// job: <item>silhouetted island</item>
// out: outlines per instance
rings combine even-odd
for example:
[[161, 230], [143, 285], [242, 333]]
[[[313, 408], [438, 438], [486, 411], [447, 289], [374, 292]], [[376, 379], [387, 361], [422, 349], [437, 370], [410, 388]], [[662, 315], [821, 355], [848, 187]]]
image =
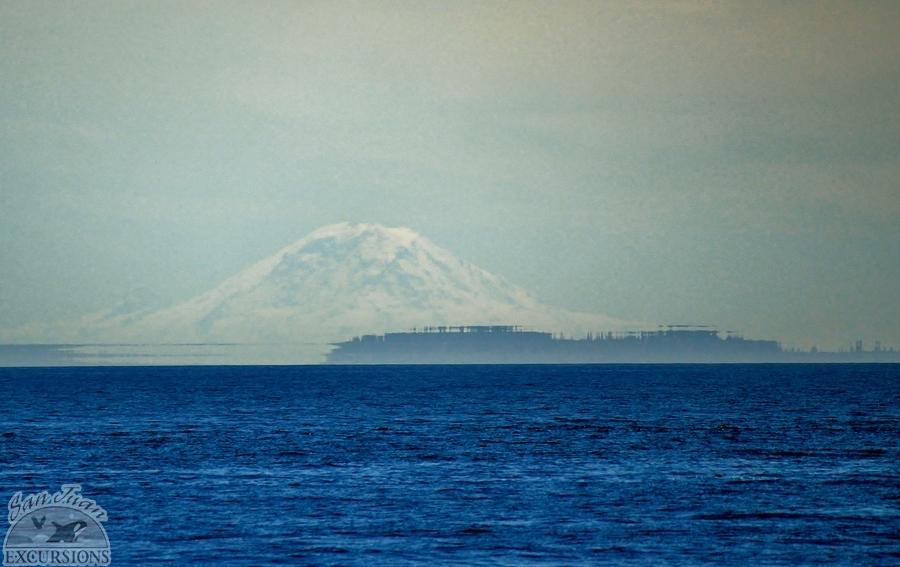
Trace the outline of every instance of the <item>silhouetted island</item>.
[[443, 326], [379, 335], [366, 335], [335, 344], [327, 359], [330, 364], [364, 364], [571, 363], [791, 362], [900, 362], [900, 353], [877, 346], [874, 350], [864, 351], [859, 340], [850, 350], [842, 352], [785, 351], [777, 341], [748, 339], [730, 332], [721, 334], [716, 328], [704, 326], [671, 325], [652, 331], [590, 334], [579, 339], [556, 336], [551, 333], [504, 325], [500, 326]]

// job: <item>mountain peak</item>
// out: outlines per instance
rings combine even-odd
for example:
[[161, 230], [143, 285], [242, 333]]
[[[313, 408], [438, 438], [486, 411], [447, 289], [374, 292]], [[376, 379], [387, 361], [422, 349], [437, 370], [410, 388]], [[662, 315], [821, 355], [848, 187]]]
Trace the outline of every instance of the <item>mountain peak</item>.
[[342, 222], [321, 227], [303, 238], [282, 249], [274, 255], [256, 265], [251, 271], [261, 277], [276, 270], [288, 268], [289, 264], [296, 268], [313, 260], [324, 260], [345, 262], [355, 258], [384, 266], [402, 256], [408, 258], [426, 250], [434, 257], [440, 257], [449, 262], [453, 255], [438, 247], [412, 229], [404, 227], [389, 227], [379, 224]]
[[407, 241], [422, 238], [416, 231], [406, 227], [389, 227], [381, 224], [373, 223], [351, 222], [345, 221], [324, 226], [315, 230], [303, 239], [340, 238], [353, 238], [366, 235], [383, 237]]
[[409, 247], [419, 241], [430, 244], [426, 239], [410, 228], [402, 227], [388, 227], [380, 224], [342, 222], [321, 227], [308, 235], [283, 249], [276, 256], [294, 253], [300, 250], [321, 249], [328, 246], [326, 242], [333, 248], [355, 246], [361, 250], [366, 249], [371, 250], [375, 249], [390, 250]]

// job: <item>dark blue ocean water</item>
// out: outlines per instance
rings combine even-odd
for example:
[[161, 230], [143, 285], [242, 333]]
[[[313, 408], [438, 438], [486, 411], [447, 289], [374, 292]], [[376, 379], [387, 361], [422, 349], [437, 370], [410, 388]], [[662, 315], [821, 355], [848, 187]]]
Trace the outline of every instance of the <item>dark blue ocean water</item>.
[[900, 365], [857, 365], [305, 367], [195, 367], [0, 369], [0, 497], [5, 502], [14, 491], [36, 492], [75, 482], [110, 513], [106, 524], [116, 565], [422, 564], [489, 565], [900, 564]]

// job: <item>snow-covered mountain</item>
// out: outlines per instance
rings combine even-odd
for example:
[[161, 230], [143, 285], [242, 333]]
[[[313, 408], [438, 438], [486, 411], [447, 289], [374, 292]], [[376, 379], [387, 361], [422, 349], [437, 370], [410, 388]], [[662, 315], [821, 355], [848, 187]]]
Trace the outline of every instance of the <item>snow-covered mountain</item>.
[[214, 289], [176, 305], [154, 310], [143, 293], [108, 311], [83, 318], [78, 325], [78, 340], [125, 342], [229, 342], [252, 343], [315, 343], [324, 354], [328, 343], [356, 335], [434, 325], [515, 324], [573, 334], [635, 326], [628, 323], [600, 315], [561, 310], [543, 304], [522, 289], [482, 269], [464, 261], [408, 228], [390, 228], [378, 225], [342, 223], [323, 227], [223, 282]]

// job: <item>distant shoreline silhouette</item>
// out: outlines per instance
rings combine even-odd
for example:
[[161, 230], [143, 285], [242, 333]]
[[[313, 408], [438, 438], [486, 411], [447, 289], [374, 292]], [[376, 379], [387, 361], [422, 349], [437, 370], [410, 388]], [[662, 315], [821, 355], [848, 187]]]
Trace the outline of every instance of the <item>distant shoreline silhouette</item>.
[[722, 333], [710, 326], [670, 325], [655, 331], [609, 332], [590, 334], [580, 339], [557, 336], [545, 331], [526, 330], [514, 325], [497, 326], [441, 326], [381, 335], [366, 335], [335, 344], [328, 356], [328, 363], [347, 364], [513, 363], [618, 363], [743, 362], [900, 362], [900, 352], [878, 346], [873, 350], [864, 350], [860, 340], [847, 352], [793, 351], [784, 350], [777, 341], [748, 339], [731, 332]]

